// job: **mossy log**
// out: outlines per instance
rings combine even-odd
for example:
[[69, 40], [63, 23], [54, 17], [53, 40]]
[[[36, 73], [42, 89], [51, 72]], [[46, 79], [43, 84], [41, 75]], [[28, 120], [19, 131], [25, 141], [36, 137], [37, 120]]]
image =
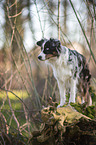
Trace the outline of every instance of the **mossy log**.
[[78, 120], [82, 117], [87, 118], [85, 119], [90, 119], [90, 118], [82, 114], [75, 110], [72, 106], [68, 105], [69, 106], [57, 108], [55, 111], [53, 107], [44, 108], [41, 112], [42, 119], [45, 123], [49, 121], [50, 120], [51, 121], [50, 124], [54, 124], [55, 121], [58, 121], [62, 127], [64, 122], [71, 123], [76, 122], [76, 120]]
[[75, 144], [82, 145], [80, 144], [89, 145], [95, 145], [96, 143], [96, 121], [82, 114], [75, 110], [72, 106], [68, 105], [68, 106], [55, 109], [53, 108], [55, 107], [49, 107], [42, 109], [41, 113], [42, 119], [44, 123], [44, 124], [43, 128], [39, 131], [37, 132], [33, 132], [33, 136], [31, 140], [32, 145], [50, 145], [48, 144], [55, 145], [64, 145], [62, 144], [70, 145]]

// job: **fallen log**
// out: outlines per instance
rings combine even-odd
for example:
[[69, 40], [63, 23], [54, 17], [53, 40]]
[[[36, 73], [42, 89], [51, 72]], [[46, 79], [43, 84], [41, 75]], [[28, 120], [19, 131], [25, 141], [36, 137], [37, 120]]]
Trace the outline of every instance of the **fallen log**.
[[67, 106], [58, 108], [50, 107], [45, 108], [41, 110], [41, 116], [44, 123], [42, 129], [36, 132], [33, 132], [33, 136], [31, 140], [32, 145], [53, 145], [71, 145], [75, 144], [82, 145], [80, 144], [89, 145], [95, 145], [96, 143], [96, 120], [92, 120], [92, 119], [75, 110], [72, 106], [68, 105]]

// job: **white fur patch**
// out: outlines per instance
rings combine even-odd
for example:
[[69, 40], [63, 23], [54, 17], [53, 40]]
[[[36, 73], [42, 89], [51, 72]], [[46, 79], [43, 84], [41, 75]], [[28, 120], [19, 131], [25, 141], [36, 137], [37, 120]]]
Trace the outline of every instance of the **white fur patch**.
[[42, 51], [41, 52], [38, 57], [41, 56], [43, 58], [41, 59], [42, 61], [46, 60], [45, 56], [46, 56]]
[[50, 60], [50, 59], [46, 61], [45, 62], [52, 67], [54, 76], [56, 78], [58, 85], [60, 93], [60, 103], [59, 107], [64, 105], [66, 101], [66, 89], [69, 88], [70, 88], [70, 97], [69, 101], [72, 102], [74, 102], [75, 104], [76, 90], [77, 80], [73, 79], [72, 75], [72, 71], [73, 67], [74, 66], [70, 65], [67, 64], [68, 60], [68, 51], [66, 47], [66, 53], [61, 53], [58, 59], [57, 57], [55, 61], [54, 60]]

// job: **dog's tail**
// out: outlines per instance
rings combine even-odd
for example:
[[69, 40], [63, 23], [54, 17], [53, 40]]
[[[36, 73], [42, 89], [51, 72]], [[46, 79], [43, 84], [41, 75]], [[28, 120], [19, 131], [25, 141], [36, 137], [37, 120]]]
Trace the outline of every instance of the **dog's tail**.
[[88, 64], [85, 63], [85, 64], [80, 73], [79, 85], [81, 86], [79, 86], [80, 90], [79, 90], [81, 95], [83, 98], [81, 99], [86, 100], [84, 101], [88, 104], [86, 105], [92, 105], [92, 101], [91, 96], [89, 91], [90, 87], [91, 74], [90, 73], [89, 69]]

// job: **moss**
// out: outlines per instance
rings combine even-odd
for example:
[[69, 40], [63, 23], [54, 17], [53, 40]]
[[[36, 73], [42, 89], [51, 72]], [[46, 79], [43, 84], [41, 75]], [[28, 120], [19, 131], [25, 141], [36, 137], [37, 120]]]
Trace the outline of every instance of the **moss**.
[[96, 117], [96, 109], [94, 105], [86, 107], [86, 103], [82, 104], [71, 103], [69, 104], [73, 107], [79, 112], [91, 118], [92, 119]]
[[80, 104], [72, 103], [70, 103], [71, 106], [75, 108], [78, 112], [82, 113], [82, 108]]
[[92, 119], [94, 119], [94, 116], [91, 114], [86, 115]]

